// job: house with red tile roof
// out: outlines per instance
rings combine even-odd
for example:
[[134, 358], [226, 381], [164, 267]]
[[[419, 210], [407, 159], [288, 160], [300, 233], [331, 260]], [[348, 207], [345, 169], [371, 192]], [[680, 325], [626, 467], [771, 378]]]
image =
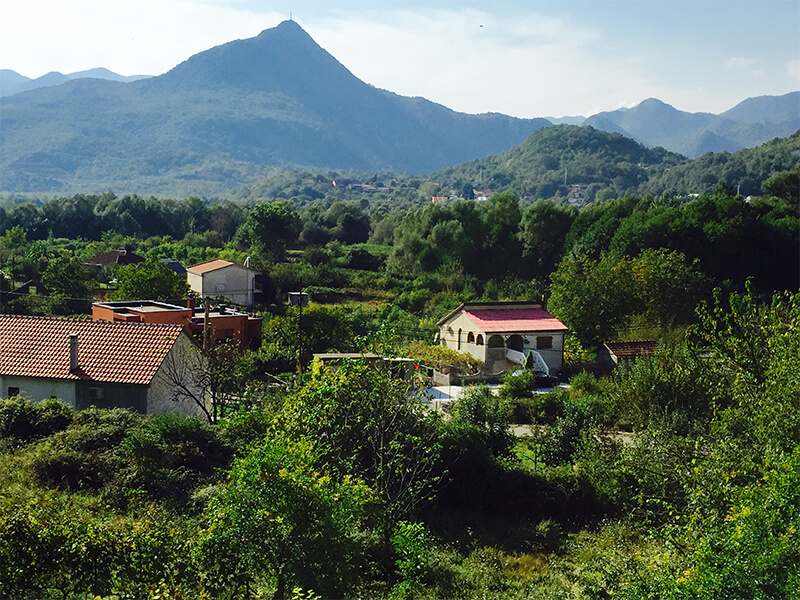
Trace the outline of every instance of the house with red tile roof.
[[[182, 369], [187, 373], [191, 370], [189, 362], [198, 360], [200, 355], [190, 337], [180, 325], [111, 322], [11, 315], [0, 315], [0, 397], [19, 395], [34, 400], [57, 398], [79, 409], [95, 406], [101, 408], [127, 408], [141, 413], [178, 412], [185, 414], [203, 414], [196, 402], [181, 399], [187, 396], [176, 385], [174, 374]], [[200, 389], [188, 374], [179, 385], [194, 387], [198, 397], [204, 397]]]
[[485, 363], [485, 372], [492, 373], [520, 368], [528, 359], [528, 354], [534, 351], [534, 359], [540, 363], [539, 356], [547, 366], [537, 369], [551, 375], [559, 374], [563, 365], [563, 340], [568, 328], [544, 309], [540, 303], [520, 302], [477, 302], [463, 304], [439, 321], [439, 344], [469, 354]]
[[209, 298], [221, 301], [228, 300], [233, 303], [245, 306], [253, 306], [255, 295], [258, 290], [256, 280], [257, 272], [246, 267], [220, 259], [191, 266], [187, 268], [187, 282], [190, 288], [201, 298]]

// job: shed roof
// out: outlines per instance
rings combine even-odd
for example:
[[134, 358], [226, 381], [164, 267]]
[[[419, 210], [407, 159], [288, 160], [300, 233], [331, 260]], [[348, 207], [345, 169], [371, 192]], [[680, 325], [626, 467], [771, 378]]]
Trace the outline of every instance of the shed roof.
[[607, 342], [605, 345], [609, 350], [613, 354], [619, 359], [626, 360], [643, 356], [652, 356], [657, 346], [657, 342], [652, 340], [642, 340], [640, 341], [614, 342]]
[[[75, 380], [91, 380], [100, 382], [148, 385], [183, 331], [181, 325], [168, 325], [81, 320], [11, 315], [0, 315], [0, 375]], [[78, 369], [70, 371], [69, 334], [78, 334]]]

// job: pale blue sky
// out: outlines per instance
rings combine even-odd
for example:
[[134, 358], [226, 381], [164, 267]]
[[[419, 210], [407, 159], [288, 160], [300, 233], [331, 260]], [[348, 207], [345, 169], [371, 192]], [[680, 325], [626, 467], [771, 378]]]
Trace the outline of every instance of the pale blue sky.
[[28, 0], [0, 8], [0, 66], [34, 78], [54, 69], [66, 73], [102, 66], [124, 75], [161, 74], [197, 52], [231, 40], [250, 37], [292, 16], [316, 41], [363, 81], [402, 95], [421, 96], [467, 113], [498, 112], [523, 117], [581, 115], [633, 105], [654, 96], [682, 110], [721, 113], [749, 96], [783, 94], [800, 88], [800, 0], [556, 0], [460, 0], [456, 1], [378, 0]]

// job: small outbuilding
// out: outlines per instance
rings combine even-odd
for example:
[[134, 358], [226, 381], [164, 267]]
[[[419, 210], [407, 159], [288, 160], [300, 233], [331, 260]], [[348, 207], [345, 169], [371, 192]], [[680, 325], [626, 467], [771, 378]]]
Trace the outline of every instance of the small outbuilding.
[[596, 362], [600, 365], [607, 368], [613, 368], [622, 362], [634, 360], [640, 357], [647, 357], [653, 355], [657, 346], [657, 342], [653, 340], [638, 340], [640, 341], [607, 342], [598, 349], [596, 356]]

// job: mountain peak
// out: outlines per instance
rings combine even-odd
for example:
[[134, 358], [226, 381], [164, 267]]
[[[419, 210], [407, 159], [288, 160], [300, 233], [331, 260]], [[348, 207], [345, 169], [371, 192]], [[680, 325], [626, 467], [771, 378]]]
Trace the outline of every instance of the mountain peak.
[[318, 45], [299, 24], [292, 20], [287, 20], [272, 28], [264, 30], [256, 37], [233, 41], [194, 55], [158, 79], [184, 87], [213, 88], [232, 85], [241, 88], [272, 92], [287, 92], [286, 87], [307, 86], [315, 83], [320, 85], [319, 77], [325, 78], [330, 76], [356, 78], [327, 52]]

